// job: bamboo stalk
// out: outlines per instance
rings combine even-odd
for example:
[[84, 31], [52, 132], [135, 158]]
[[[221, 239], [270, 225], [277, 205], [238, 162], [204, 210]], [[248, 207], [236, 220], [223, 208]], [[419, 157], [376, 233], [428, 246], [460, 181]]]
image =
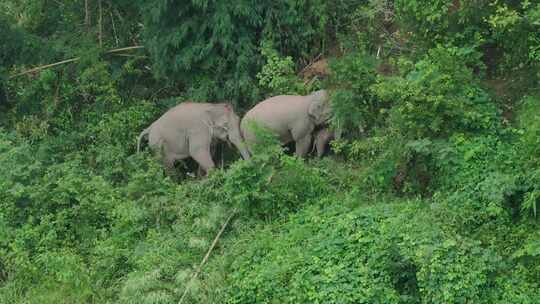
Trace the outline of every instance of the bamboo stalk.
[[[56, 66], [73, 62], [80, 60], [80, 57], [77, 57], [73, 58], [54, 63], [36, 67], [11, 76], [9, 78], [13, 78], [38, 71]], [[126, 47], [114, 49], [105, 52], [105, 54], [110, 54], [129, 50], [142, 49], [145, 47], [143, 46], [132, 46], [130, 47]]]
[[116, 47], [117, 46], [119, 45], [119, 41], [116, 28], [114, 20], [114, 17], [112, 13], [112, 9], [111, 11], [109, 11], [111, 19], [112, 27], [113, 27], [113, 31], [116, 43]]
[[58, 62], [37, 67], [20, 73], [12, 76], [9, 78], [14, 78], [23, 75], [28, 74], [39, 71], [45, 69], [60, 65], [73, 62], [80, 60], [80, 57], [75, 57], [77, 58], [73, 58], [66, 60], [65, 60]]
[[98, 38], [100, 47], [102, 47], [103, 43], [103, 33], [102, 14], [102, 0], [98, 0], [99, 13], [98, 26], [99, 30], [98, 34]]
[[148, 56], [140, 56], [136, 55], [124, 54], [111, 54], [111, 56], [127, 57], [134, 58], [148, 58]]
[[139, 49], [143, 49], [145, 47], [143, 46], [129, 46], [131, 47], [127, 47], [112, 49], [104, 53], [112, 53], [124, 51], [129, 50]]
[[85, 25], [88, 32], [90, 28], [90, 16], [89, 1], [91, 0], [85, 0]]

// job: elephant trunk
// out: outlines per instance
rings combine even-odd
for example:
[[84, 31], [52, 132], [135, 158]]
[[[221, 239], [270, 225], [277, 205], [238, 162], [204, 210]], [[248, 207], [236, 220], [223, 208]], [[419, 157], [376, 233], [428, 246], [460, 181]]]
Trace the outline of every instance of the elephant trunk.
[[238, 131], [235, 131], [231, 133], [233, 134], [229, 134], [229, 140], [239, 151], [242, 156], [242, 158], [246, 160], [251, 158], [250, 157], [250, 153], [247, 149], [246, 145], [241, 136], [240, 133], [239, 128]]
[[237, 142], [232, 141], [234, 142], [233, 143], [237, 148], [241, 154], [243, 159], [247, 160], [250, 159], [250, 154], [247, 149], [245, 143], [241, 141]]

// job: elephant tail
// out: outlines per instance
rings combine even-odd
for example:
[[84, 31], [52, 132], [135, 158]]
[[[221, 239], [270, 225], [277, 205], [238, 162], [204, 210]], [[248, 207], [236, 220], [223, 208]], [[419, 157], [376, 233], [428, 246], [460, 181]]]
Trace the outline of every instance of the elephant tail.
[[148, 135], [150, 131], [150, 127], [147, 128], [141, 132], [137, 139], [137, 153], [140, 153], [140, 147], [141, 141], [145, 135]]

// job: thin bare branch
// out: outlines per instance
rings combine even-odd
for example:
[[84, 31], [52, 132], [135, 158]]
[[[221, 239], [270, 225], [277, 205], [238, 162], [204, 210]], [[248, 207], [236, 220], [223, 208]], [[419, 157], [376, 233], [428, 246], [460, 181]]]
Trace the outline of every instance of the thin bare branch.
[[210, 255], [217, 243], [222, 234], [226, 228], [231, 219], [236, 215], [236, 211], [233, 211], [231, 215], [227, 218], [226, 222], [222, 225], [221, 230], [219, 231], [210, 247], [205, 256], [201, 262], [197, 270], [193, 275], [187, 285], [181, 298], [178, 304], [182, 304], [189, 290], [191, 283], [197, 278], [200, 273], [202, 269], [202, 268], [207, 261]]

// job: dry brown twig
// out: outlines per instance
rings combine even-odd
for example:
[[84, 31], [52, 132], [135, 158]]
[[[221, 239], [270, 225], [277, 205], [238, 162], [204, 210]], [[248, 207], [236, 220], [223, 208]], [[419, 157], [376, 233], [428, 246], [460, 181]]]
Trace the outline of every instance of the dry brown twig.
[[311, 62], [307, 65], [297, 74], [302, 75], [303, 75], [304, 72], [314, 64], [318, 61], [318, 59], [322, 57], [323, 54], [321, 52], [320, 54], [315, 57], [315, 58], [311, 60]]

